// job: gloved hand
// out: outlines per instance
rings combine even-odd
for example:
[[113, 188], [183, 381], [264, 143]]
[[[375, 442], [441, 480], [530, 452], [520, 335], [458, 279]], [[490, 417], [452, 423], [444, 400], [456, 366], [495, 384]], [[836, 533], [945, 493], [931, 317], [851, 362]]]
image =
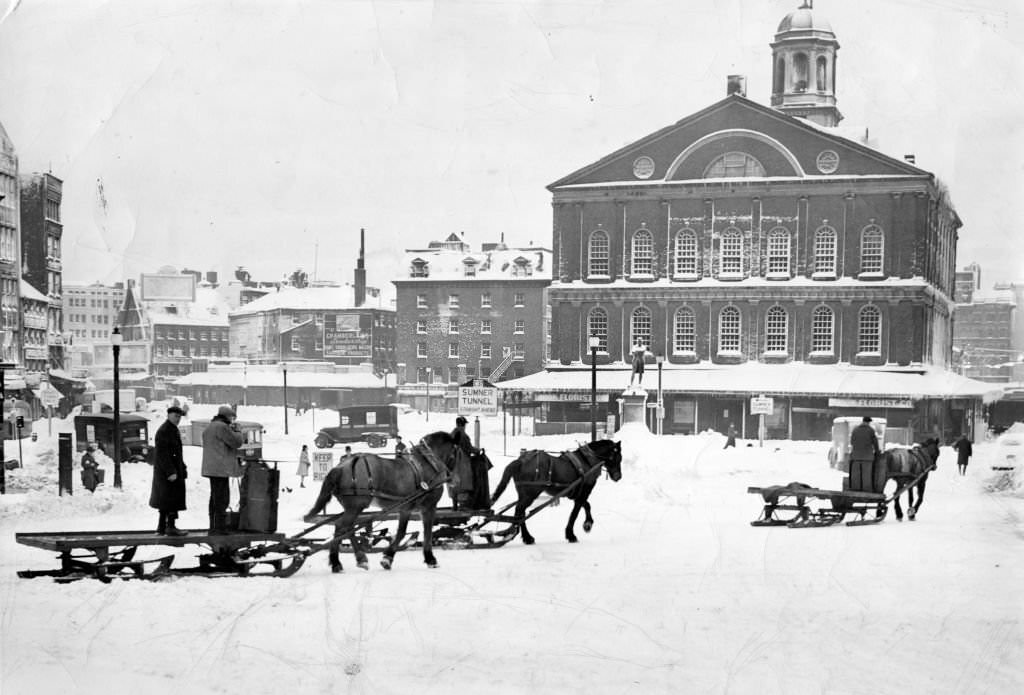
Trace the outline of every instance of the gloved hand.
[[172, 475], [168, 476], [168, 481], [173, 482], [177, 480], [177, 474], [170, 474]]

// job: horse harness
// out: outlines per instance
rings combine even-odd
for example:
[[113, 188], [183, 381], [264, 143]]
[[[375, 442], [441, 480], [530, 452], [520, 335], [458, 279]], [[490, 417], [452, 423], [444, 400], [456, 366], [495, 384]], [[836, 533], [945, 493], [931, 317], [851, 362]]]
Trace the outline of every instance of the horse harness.
[[[586, 443], [575, 451], [563, 451], [558, 458], [563, 458], [571, 464], [579, 478], [584, 478], [603, 463]], [[542, 485], [546, 487], [565, 487], [575, 484], [575, 481], [568, 483], [557, 483], [552, 480], [553, 468], [552, 461], [556, 458], [548, 455], [546, 470], [542, 470], [538, 463], [533, 483]], [[537, 458], [540, 451], [533, 455]]]
[[[447, 467], [422, 440], [410, 449], [410, 453], [394, 459], [396, 464], [403, 460], [412, 471], [416, 487], [425, 492], [446, 482], [451, 477]], [[361, 454], [355, 454], [350, 459], [339, 464], [341, 483], [338, 487], [337, 493], [345, 495], [366, 495], [384, 498], [391, 498], [395, 496], [379, 492], [375, 485], [372, 468], [367, 457]], [[432, 475], [429, 475], [429, 483], [424, 468], [432, 469]]]

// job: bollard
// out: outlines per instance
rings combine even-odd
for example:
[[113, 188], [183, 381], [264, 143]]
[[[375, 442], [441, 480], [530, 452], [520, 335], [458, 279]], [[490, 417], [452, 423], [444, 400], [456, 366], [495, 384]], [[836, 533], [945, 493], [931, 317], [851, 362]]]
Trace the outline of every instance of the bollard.
[[58, 450], [58, 476], [59, 496], [66, 494], [73, 495], [73, 454], [72, 437], [71, 433], [59, 433]]

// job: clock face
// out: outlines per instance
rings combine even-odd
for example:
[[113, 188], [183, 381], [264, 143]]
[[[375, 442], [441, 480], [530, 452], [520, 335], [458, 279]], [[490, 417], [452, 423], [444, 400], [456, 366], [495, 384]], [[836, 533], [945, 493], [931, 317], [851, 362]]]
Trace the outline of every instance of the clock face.
[[633, 166], [633, 172], [635, 176], [640, 179], [648, 179], [653, 175], [655, 166], [653, 160], [647, 156], [641, 156], [634, 161]]
[[839, 163], [839, 156], [835, 151], [829, 150], [824, 150], [817, 156], [816, 164], [819, 171], [824, 174], [829, 174], [833, 173], [838, 169]]

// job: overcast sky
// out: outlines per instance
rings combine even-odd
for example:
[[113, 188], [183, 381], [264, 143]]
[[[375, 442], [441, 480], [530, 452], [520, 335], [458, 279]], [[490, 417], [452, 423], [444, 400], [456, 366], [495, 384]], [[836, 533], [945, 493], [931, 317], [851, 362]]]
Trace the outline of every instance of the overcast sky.
[[[484, 241], [551, 244], [550, 195], [544, 187], [562, 176], [724, 97], [727, 73], [746, 74], [748, 97], [764, 104], [770, 100], [770, 44], [779, 22], [801, 0], [404, 0], [340, 1], [0, 0], [0, 119], [15, 144], [22, 172], [49, 170], [64, 181], [64, 282], [110, 282], [168, 265], [228, 273], [242, 264], [258, 279], [275, 279], [299, 266], [320, 278], [351, 280], [360, 226], [367, 229], [369, 282], [380, 285], [393, 278], [399, 252], [460, 231], [476, 247]], [[836, 97], [846, 125], [866, 126], [882, 151], [897, 157], [914, 152], [920, 165], [948, 183], [963, 224], [956, 263], [981, 262], [984, 283], [1024, 279], [1024, 240], [1015, 204], [1024, 193], [1023, 84], [1024, 11], [1016, 0], [817, 0], [814, 11], [830, 21], [840, 43]]]

